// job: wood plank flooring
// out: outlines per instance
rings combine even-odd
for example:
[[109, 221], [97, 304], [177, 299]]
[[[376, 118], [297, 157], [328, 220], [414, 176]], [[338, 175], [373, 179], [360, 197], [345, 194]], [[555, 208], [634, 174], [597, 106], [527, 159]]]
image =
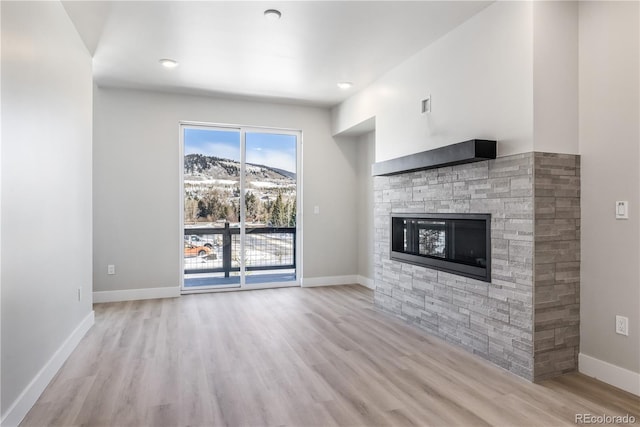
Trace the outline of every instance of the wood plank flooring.
[[355, 285], [320, 288], [295, 288], [193, 295], [171, 299], [95, 304], [96, 323], [23, 421], [22, 426], [423, 426], [546, 426], [575, 425], [575, 414], [633, 415], [640, 422], [640, 398], [576, 373], [539, 384], [530, 383], [372, 308], [372, 291]]

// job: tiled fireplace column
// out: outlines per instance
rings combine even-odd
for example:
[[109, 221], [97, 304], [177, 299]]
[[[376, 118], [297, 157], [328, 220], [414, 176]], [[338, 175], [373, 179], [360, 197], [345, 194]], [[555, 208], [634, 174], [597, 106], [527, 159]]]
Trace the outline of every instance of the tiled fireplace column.
[[[378, 307], [529, 380], [540, 380], [577, 369], [579, 338], [579, 157], [573, 155], [538, 153], [527, 153], [468, 164], [385, 176], [376, 176], [374, 180], [375, 206], [375, 302]], [[485, 282], [390, 259], [390, 213], [491, 213], [491, 282]]]

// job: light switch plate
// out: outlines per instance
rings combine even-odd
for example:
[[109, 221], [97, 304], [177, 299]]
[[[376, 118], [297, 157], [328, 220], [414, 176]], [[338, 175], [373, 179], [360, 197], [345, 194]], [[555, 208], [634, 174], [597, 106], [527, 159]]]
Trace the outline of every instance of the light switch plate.
[[431, 113], [431, 95], [428, 95], [426, 98], [421, 101], [421, 113], [424, 114]]
[[616, 206], [615, 211], [616, 215], [616, 219], [627, 219], [629, 218], [628, 213], [628, 201], [616, 201]]

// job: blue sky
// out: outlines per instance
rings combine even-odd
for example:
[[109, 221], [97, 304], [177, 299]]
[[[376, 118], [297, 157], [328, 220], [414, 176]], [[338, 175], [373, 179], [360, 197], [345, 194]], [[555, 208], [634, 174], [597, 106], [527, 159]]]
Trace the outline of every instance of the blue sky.
[[[296, 137], [292, 135], [287, 135], [260, 133], [246, 133], [246, 154], [248, 163], [259, 164], [286, 170], [292, 172], [296, 172]], [[236, 131], [184, 128], [184, 154], [202, 154], [240, 161], [240, 133]]]

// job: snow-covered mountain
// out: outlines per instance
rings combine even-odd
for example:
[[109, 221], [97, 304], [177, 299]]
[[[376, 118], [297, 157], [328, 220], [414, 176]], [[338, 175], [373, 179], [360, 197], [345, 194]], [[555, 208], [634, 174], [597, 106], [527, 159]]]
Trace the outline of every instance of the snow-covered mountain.
[[[233, 160], [198, 154], [189, 154], [184, 157], [184, 169], [185, 179], [192, 180], [207, 180], [211, 179], [224, 180], [233, 179], [239, 177], [240, 171], [240, 163]], [[246, 167], [246, 171], [250, 180], [271, 181], [279, 182], [286, 181], [295, 182], [296, 177], [295, 173], [267, 166], [247, 163]]]

